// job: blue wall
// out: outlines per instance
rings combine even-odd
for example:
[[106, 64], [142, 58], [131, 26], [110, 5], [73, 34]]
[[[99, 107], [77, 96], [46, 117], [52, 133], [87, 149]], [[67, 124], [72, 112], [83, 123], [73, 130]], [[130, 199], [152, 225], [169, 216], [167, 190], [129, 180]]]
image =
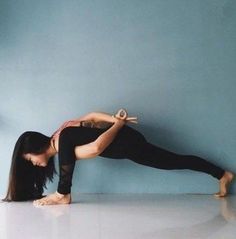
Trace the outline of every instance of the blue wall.
[[[50, 135], [66, 120], [93, 111], [101, 111], [111, 113], [122, 107], [126, 108], [131, 116], [137, 116], [140, 124], [132, 126], [144, 134], [148, 140], [169, 150], [184, 154], [194, 154], [205, 158], [218, 165], [236, 172], [236, 131], [235, 94], [236, 84], [235, 80], [236, 66], [236, 2], [232, 0], [200, 0], [196, 1], [182, 0], [157, 0], [153, 1], [131, 0], [50, 0], [20, 0], [0, 0], [0, 148], [1, 182], [0, 193], [5, 194], [12, 151], [16, 140], [23, 131], [34, 130]], [[76, 165], [73, 184], [73, 192], [135, 192], [180, 193], [191, 192], [212, 193], [218, 191], [218, 181], [207, 174], [186, 170], [178, 170], [168, 171], [142, 166], [126, 159], [120, 161], [98, 157], [94, 159], [79, 161]], [[55, 182], [49, 185], [49, 191], [56, 190], [58, 177]], [[231, 192], [236, 191], [234, 184]]]

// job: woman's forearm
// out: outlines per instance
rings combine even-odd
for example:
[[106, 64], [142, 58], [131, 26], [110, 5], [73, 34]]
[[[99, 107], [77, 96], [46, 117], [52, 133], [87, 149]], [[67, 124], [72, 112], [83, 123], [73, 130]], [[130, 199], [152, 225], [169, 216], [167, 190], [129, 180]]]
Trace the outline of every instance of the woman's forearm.
[[98, 148], [99, 153], [103, 152], [114, 139], [117, 134], [121, 128], [122, 128], [125, 123], [123, 120], [116, 120], [116, 122], [107, 130], [98, 137], [95, 141], [96, 144]]
[[116, 119], [111, 115], [107, 113], [101, 112], [94, 112], [92, 113], [93, 119], [93, 120], [95, 123], [101, 121], [103, 121], [111, 123], [115, 123], [116, 121]]

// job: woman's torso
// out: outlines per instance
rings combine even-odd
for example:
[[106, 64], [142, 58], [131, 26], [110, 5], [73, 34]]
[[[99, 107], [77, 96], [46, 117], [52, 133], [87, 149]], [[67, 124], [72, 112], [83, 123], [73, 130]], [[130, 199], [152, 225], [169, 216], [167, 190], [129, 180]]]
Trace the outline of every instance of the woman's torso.
[[54, 146], [58, 153], [59, 147], [59, 137], [61, 132], [64, 128], [71, 127], [79, 127], [94, 128], [105, 129], [109, 128], [112, 124], [113, 123], [105, 122], [99, 122], [95, 123], [94, 121], [86, 121], [72, 120], [68, 120], [70, 121], [66, 121], [52, 134], [51, 138], [52, 136]]
[[[54, 144], [58, 153], [59, 150], [59, 140], [60, 132], [65, 128], [70, 127], [71, 135], [70, 141], [76, 146], [86, 144], [91, 142], [97, 139], [98, 137], [112, 126], [112, 124], [103, 125], [103, 127], [99, 126], [95, 127], [91, 125], [87, 122], [66, 121], [52, 136], [54, 140]], [[146, 140], [142, 134], [128, 125], [124, 125], [119, 131], [114, 139], [110, 144], [99, 156], [103, 157], [116, 158], [125, 158], [128, 151], [130, 147], [137, 147], [138, 144]]]

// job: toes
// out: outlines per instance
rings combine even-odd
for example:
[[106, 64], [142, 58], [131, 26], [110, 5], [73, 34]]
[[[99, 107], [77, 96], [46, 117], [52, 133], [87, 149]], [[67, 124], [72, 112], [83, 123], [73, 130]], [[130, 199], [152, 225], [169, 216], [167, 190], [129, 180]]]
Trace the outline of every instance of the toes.
[[214, 195], [215, 197], [219, 197], [220, 195], [219, 191], [218, 193], [215, 193]]
[[218, 192], [219, 193], [215, 193], [214, 196], [220, 198], [221, 197], [225, 197], [226, 195], [226, 193], [222, 193]]
[[33, 203], [35, 206], [47, 205], [48, 204], [48, 200], [46, 199], [41, 199], [37, 200], [34, 200]]
[[34, 202], [33, 205], [37, 207], [37, 206], [41, 206], [42, 204], [42, 202]]

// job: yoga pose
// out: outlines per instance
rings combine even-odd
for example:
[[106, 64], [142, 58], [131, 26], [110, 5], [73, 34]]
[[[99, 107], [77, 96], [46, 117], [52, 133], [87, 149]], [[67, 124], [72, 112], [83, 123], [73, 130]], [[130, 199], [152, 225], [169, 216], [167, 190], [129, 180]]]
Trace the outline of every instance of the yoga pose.
[[[143, 134], [126, 124], [129, 123], [137, 123], [137, 117], [129, 117], [126, 109], [120, 109], [114, 116], [103, 112], [92, 112], [82, 117], [73, 120], [67, 121], [50, 137], [44, 135], [38, 132], [30, 131], [24, 132], [17, 141], [14, 149], [10, 171], [8, 190], [4, 201], [16, 201], [33, 200], [34, 205], [71, 204], [71, 195], [72, 177], [76, 160], [92, 158], [98, 156], [117, 159], [129, 159], [137, 163], [151, 167], [170, 170], [177, 169], [187, 169], [204, 172], [218, 179], [219, 181], [219, 192], [214, 194], [217, 197], [223, 197], [227, 195], [229, 185], [232, 181], [234, 177], [233, 173], [225, 170], [202, 158], [192, 155], [180, 155], [157, 146], [147, 141]], [[59, 161], [59, 182], [56, 192], [46, 196], [42, 195], [47, 182], [52, 181], [55, 172], [54, 157], [58, 152]]]

